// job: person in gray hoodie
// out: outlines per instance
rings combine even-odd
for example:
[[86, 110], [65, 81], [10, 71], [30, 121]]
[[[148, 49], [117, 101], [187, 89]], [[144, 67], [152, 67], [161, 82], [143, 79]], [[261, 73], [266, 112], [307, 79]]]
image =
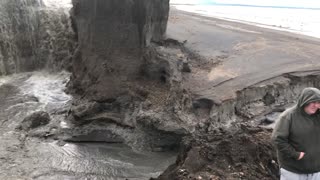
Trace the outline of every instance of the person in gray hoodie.
[[320, 103], [320, 90], [315, 88], [305, 88], [300, 95], [300, 96], [296, 105], [288, 109], [280, 115], [280, 117], [277, 121], [272, 134], [272, 140], [276, 147], [279, 164], [280, 164], [281, 180], [320, 180]]

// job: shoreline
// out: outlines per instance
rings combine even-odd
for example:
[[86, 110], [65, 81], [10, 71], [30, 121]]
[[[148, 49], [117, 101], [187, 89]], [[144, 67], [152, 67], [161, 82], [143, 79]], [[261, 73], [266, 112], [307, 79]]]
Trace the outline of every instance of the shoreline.
[[231, 23], [237, 23], [241, 25], [252, 26], [258, 28], [262, 28], [268, 30], [270, 30], [270, 32], [281, 32], [283, 36], [286, 33], [290, 33], [287, 35], [292, 36], [298, 36], [298, 38], [309, 39], [311, 40], [314, 39], [319, 42], [320, 42], [320, 37], [309, 35], [294, 29], [286, 28], [276, 25], [272, 25], [256, 22], [248, 21], [239, 19], [235, 19], [226, 17], [220, 17], [203, 14], [195, 12], [192, 12], [184, 10], [179, 9], [175, 6], [185, 5], [183, 6], [198, 6], [194, 4], [171, 4], [170, 6], [170, 10], [177, 11], [181, 12], [179, 13], [184, 13], [200, 17], [205, 19], [214, 20], [218, 20], [225, 21]]

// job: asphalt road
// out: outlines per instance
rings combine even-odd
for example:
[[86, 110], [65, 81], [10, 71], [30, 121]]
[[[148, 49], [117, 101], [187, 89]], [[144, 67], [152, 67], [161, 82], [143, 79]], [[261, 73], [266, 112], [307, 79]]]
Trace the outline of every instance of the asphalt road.
[[185, 47], [197, 55], [195, 59], [189, 59], [192, 66], [192, 72], [185, 77], [187, 80], [185, 85], [193, 93], [199, 97], [207, 98], [222, 102], [229, 99], [236, 97], [236, 91], [246, 88], [269, 79], [275, 78], [291, 72], [300, 72], [320, 70], [320, 39], [295, 34], [286, 32], [267, 29], [245, 24], [206, 17], [194, 14], [176, 10], [171, 8], [167, 32], [167, 37], [175, 39], [185, 43]]

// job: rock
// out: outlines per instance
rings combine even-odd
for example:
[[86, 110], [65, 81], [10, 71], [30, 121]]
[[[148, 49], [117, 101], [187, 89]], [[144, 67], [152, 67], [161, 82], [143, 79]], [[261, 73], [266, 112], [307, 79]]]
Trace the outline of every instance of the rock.
[[66, 142], [62, 140], [58, 140], [57, 143], [58, 146], [63, 146], [67, 143]]
[[183, 62], [182, 67], [182, 72], [185, 72], [190, 73], [191, 71], [191, 69], [189, 63], [185, 62]]
[[50, 120], [51, 120], [49, 115], [48, 113], [43, 111], [38, 111], [40, 112], [35, 112], [32, 114], [26, 117], [21, 123], [20, 128], [23, 130], [27, 131], [31, 129], [32, 129], [49, 124]]
[[267, 93], [263, 98], [263, 100], [266, 106], [268, 106], [274, 103], [275, 103], [275, 97], [269, 93]]
[[101, 111], [102, 106], [99, 103], [95, 102], [89, 102], [87, 103], [82, 104], [75, 106], [73, 106], [71, 110], [72, 115], [74, 116], [76, 120], [80, 120], [82, 118], [93, 115]]
[[184, 163], [185, 167], [187, 168], [189, 172], [193, 173], [198, 171], [204, 166], [208, 163], [206, 159], [201, 156], [201, 148], [199, 147], [194, 147], [188, 152]]

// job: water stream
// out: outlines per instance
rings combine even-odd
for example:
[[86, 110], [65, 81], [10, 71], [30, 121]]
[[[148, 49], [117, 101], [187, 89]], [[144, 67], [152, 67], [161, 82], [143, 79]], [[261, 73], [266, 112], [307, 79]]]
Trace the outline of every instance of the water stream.
[[[91, 179], [147, 179], [158, 176], [167, 166], [174, 162], [176, 154], [167, 152], [138, 152], [123, 144], [91, 143], [66, 143], [50, 138], [50, 134], [60, 128], [58, 124], [63, 124], [68, 108], [70, 108], [72, 97], [64, 92], [66, 83], [69, 81], [70, 74], [65, 72], [53, 74], [45, 72], [34, 72], [17, 74], [0, 78], [0, 155], [0, 179]], [[52, 120], [49, 125], [32, 130], [28, 133], [16, 129], [20, 123], [27, 115], [40, 110], [48, 112]], [[42, 138], [47, 136], [48, 134], [48, 138]]]

